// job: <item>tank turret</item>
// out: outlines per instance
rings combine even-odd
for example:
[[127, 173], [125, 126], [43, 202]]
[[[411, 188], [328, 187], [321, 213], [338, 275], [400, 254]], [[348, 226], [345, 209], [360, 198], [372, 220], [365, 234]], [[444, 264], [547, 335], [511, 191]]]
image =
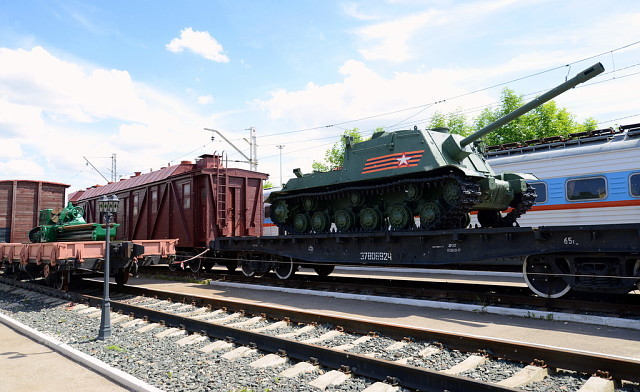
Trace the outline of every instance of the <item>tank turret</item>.
[[282, 231], [299, 233], [336, 231], [343, 232], [391, 230], [422, 230], [464, 228], [470, 224], [469, 212], [477, 211], [480, 224], [484, 227], [500, 227], [517, 225], [516, 220], [534, 204], [536, 193], [527, 182], [536, 179], [533, 175], [507, 172], [496, 175], [473, 143], [489, 133], [579, 84], [591, 79], [604, 71], [602, 64], [597, 63], [569, 80], [467, 137], [452, 134], [445, 128], [426, 130], [413, 129], [390, 132], [376, 132], [369, 140], [359, 143], [346, 142], [343, 167], [333, 171], [304, 174], [298, 169], [294, 169], [295, 178], [288, 181], [280, 191], [271, 193], [266, 201], [271, 204], [271, 219]]

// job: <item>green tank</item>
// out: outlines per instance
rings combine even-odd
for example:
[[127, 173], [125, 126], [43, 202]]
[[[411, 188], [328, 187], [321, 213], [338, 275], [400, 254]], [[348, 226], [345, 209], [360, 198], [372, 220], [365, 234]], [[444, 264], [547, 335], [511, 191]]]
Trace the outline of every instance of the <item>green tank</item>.
[[[298, 168], [293, 171], [296, 177], [288, 181], [281, 190], [272, 192], [265, 202], [271, 203], [270, 216], [281, 232], [296, 233], [320, 233], [332, 231], [345, 232], [392, 230], [426, 230], [464, 228], [470, 224], [470, 212], [477, 211], [479, 223], [484, 227], [503, 227], [516, 226], [519, 217], [532, 207], [536, 197], [535, 190], [526, 182], [536, 179], [533, 175], [507, 172], [496, 175], [480, 153], [475, 142], [487, 134], [577, 85], [591, 79], [604, 71], [602, 64], [598, 63], [560, 85], [467, 137], [452, 134], [445, 128], [426, 130], [413, 129], [390, 132], [375, 132], [368, 141], [354, 143], [347, 139], [343, 167], [329, 172], [315, 172], [303, 175]], [[510, 209], [507, 214], [501, 212]]]
[[[106, 225], [97, 223], [87, 223], [84, 218], [84, 211], [82, 207], [76, 207], [70, 201], [64, 209], [48, 209], [40, 210], [38, 225], [29, 232], [29, 238], [31, 242], [36, 243], [46, 242], [91, 241], [102, 241], [106, 239]], [[110, 231], [110, 240], [115, 238], [117, 228], [120, 224], [112, 224]]]

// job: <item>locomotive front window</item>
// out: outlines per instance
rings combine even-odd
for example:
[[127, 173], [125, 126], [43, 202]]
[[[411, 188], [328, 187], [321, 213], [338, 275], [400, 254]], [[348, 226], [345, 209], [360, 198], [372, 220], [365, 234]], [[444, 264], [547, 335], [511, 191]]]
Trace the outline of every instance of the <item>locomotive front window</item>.
[[636, 197], [640, 197], [640, 173], [635, 173], [630, 175], [629, 182], [629, 191], [631, 196]]
[[596, 200], [601, 199], [605, 199], [607, 195], [606, 181], [604, 177], [594, 177], [590, 178], [571, 179], [566, 182], [566, 191], [567, 199], [571, 201]]
[[537, 203], [543, 203], [547, 202], [548, 195], [547, 188], [547, 184], [543, 182], [532, 182], [527, 184], [531, 185], [533, 187], [537, 195], [535, 201]]

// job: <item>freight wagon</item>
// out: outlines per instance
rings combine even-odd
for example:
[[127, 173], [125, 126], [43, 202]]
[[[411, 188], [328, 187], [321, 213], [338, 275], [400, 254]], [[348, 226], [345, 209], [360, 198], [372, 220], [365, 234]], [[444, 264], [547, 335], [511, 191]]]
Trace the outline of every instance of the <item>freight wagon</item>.
[[1, 180], [0, 185], [0, 242], [13, 243], [29, 242], [28, 234], [30, 230], [38, 225], [38, 214], [40, 210], [61, 208], [64, 204], [65, 192], [69, 185], [53, 182], [26, 180]]
[[[205, 254], [210, 242], [221, 236], [262, 236], [263, 205], [262, 184], [269, 175], [237, 168], [228, 168], [223, 155], [206, 154], [199, 157], [195, 163], [184, 161], [177, 165], [169, 166], [144, 174], [137, 172], [129, 178], [102, 186], [97, 186], [76, 192], [70, 195], [69, 201], [85, 209], [85, 220], [90, 223], [101, 223], [96, 201], [100, 196], [116, 194], [120, 201], [114, 222], [120, 224], [116, 240], [142, 240], [178, 238], [178, 258], [182, 260]], [[190, 259], [189, 267], [195, 271], [201, 267], [203, 258]], [[235, 270], [235, 262], [227, 266]]]

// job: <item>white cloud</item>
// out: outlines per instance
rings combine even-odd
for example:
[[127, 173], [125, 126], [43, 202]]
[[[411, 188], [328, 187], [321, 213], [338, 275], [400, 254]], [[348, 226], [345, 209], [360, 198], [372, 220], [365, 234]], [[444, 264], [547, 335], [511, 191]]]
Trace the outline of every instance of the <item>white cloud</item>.
[[[217, 123], [215, 116], [201, 116], [191, 105], [133, 80], [128, 72], [120, 70], [92, 69], [60, 59], [39, 46], [29, 50], [0, 48], [0, 144], [5, 152], [0, 158], [0, 179], [15, 178], [40, 179], [71, 184], [73, 190], [104, 181], [91, 169], [87, 170], [82, 157], [109, 157], [117, 152], [119, 172], [125, 173], [159, 167], [177, 156], [188, 152], [208, 141], [210, 137], [201, 127]], [[95, 162], [105, 174], [110, 166], [109, 160], [97, 158]]]
[[214, 100], [212, 95], [205, 95], [203, 96], [199, 96], [198, 99], [198, 104], [203, 105], [211, 104], [215, 101]]
[[6, 179], [23, 179], [44, 180], [45, 171], [43, 167], [31, 160], [19, 159], [11, 159], [5, 162], [0, 161], [0, 173], [7, 173]]
[[190, 27], [182, 30], [179, 38], [172, 39], [170, 43], [165, 45], [166, 49], [174, 53], [182, 52], [185, 48], [195, 53], [215, 62], [227, 63], [231, 60], [224, 54], [222, 45], [206, 31], [195, 31]]
[[418, 30], [438, 16], [437, 12], [429, 11], [391, 21], [384, 22], [358, 29], [357, 34], [366, 42], [374, 41], [378, 42], [371, 46], [359, 50], [360, 54], [366, 59], [371, 60], [388, 60], [396, 62], [402, 62], [411, 59], [413, 55], [411, 48], [408, 42]]

